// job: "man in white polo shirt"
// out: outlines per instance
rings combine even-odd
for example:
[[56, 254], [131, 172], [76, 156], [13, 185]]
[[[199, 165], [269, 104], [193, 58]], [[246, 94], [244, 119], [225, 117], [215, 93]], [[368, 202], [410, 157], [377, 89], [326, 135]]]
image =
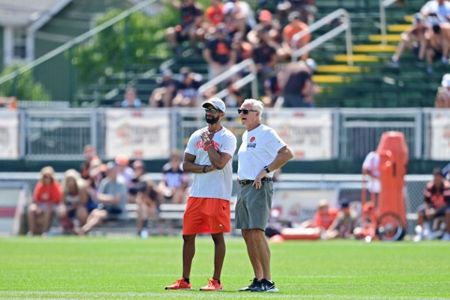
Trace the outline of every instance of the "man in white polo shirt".
[[230, 208], [230, 201], [232, 193], [232, 158], [236, 148], [236, 137], [227, 129], [221, 125], [220, 120], [224, 117], [226, 109], [224, 102], [216, 97], [203, 102], [202, 106], [205, 110], [205, 119], [209, 126], [196, 130], [189, 139], [185, 153], [183, 166], [184, 171], [195, 173], [183, 220], [183, 269], [182, 278], [177, 280], [174, 284], [165, 287], [169, 290], [184, 290], [192, 287], [189, 279], [192, 261], [195, 253], [195, 239], [197, 234], [211, 234], [215, 246], [214, 265], [214, 273], [208, 284], [199, 290], [204, 291], [215, 291], [222, 290], [220, 279], [221, 271], [225, 255], [225, 243], [223, 233], [231, 231]]
[[242, 235], [246, 243], [248, 255], [254, 271], [254, 278], [251, 284], [247, 287], [240, 289], [240, 291], [265, 292], [274, 292], [278, 291], [271, 277], [270, 264], [270, 250], [264, 233], [269, 217], [272, 201], [273, 187], [272, 180], [273, 172], [287, 163], [293, 156], [292, 152], [273, 129], [261, 123], [261, 118], [263, 111], [263, 102], [253, 99], [246, 99], [238, 110], [242, 122], [246, 129], [242, 137], [242, 143], [238, 152], [238, 197], [235, 211], [236, 221], [236, 227], [242, 230]]

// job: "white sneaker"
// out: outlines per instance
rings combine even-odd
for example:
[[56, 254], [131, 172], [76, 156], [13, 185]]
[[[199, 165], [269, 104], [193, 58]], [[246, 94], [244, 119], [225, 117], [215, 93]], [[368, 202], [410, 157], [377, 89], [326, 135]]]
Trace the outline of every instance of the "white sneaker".
[[443, 241], [450, 241], [450, 233], [446, 232], [442, 238]]
[[423, 229], [421, 225], [417, 225], [415, 228], [416, 235], [415, 236], [413, 239], [414, 242], [417, 242], [422, 241], [424, 236], [423, 235]]
[[142, 229], [140, 233], [140, 237], [143, 239], [147, 239], [149, 236], [148, 230], [146, 229]]

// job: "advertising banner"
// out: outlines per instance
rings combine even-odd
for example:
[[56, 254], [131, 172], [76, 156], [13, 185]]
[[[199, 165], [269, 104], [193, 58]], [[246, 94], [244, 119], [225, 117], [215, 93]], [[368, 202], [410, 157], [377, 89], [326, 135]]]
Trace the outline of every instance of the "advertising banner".
[[125, 155], [131, 158], [154, 159], [167, 158], [170, 153], [170, 118], [168, 110], [139, 110], [117, 109], [110, 109], [106, 111], [106, 148], [105, 150], [107, 157], [112, 158], [118, 155]]
[[332, 155], [332, 115], [331, 111], [317, 110], [292, 110], [288, 111], [269, 111], [267, 121], [269, 126], [273, 128], [286, 143], [290, 146], [294, 153], [294, 159], [309, 160], [325, 160], [333, 158]]

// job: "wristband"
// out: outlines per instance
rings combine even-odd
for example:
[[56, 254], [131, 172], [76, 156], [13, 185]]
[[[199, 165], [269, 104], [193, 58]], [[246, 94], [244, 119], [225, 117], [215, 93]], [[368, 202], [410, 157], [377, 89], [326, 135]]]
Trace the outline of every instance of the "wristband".
[[204, 165], [202, 171], [203, 173], [207, 173], [206, 172], [207, 165]]
[[268, 173], [270, 173], [271, 172], [269, 168], [267, 167], [269, 166], [264, 166], [264, 170]]

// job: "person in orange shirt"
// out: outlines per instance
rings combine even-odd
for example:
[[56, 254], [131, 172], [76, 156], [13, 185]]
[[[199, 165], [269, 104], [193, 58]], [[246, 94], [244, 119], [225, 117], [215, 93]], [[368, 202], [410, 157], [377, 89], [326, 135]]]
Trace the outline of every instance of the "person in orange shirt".
[[316, 212], [312, 223], [311, 224], [312, 227], [317, 227], [321, 229], [322, 230], [327, 230], [331, 225], [335, 219], [337, 215], [337, 210], [333, 208], [330, 208], [329, 205], [328, 201], [324, 199], [322, 199], [319, 203], [318, 208]]
[[224, 22], [224, 18], [223, 3], [219, 0], [211, 0], [211, 2], [210, 6], [206, 9], [205, 16], [206, 20], [211, 24], [214, 26], [216, 26], [219, 24]]
[[[291, 57], [294, 52], [309, 43], [311, 39], [311, 34], [309, 33], [305, 35], [301, 38], [296, 41], [295, 36], [296, 34], [309, 29], [309, 26], [301, 20], [299, 12], [293, 11], [289, 16], [289, 22], [283, 29], [283, 41], [282, 46], [279, 52], [279, 56], [284, 58]], [[305, 53], [301, 58], [305, 61], [308, 57], [308, 53]]]
[[58, 213], [62, 197], [62, 188], [55, 178], [54, 169], [48, 165], [40, 170], [40, 181], [36, 184], [33, 195], [33, 201], [28, 208], [28, 218], [29, 234], [36, 235], [42, 234], [43, 235], [47, 234], [50, 228], [54, 213]]

